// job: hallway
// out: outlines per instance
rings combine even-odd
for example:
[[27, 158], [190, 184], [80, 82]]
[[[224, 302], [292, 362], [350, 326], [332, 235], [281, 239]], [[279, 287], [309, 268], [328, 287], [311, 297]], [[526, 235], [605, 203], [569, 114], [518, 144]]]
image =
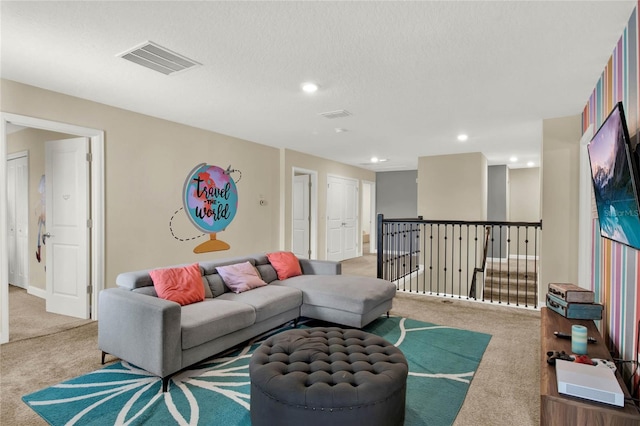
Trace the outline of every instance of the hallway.
[[24, 289], [9, 284], [9, 342], [12, 342], [47, 335], [66, 330], [91, 322], [90, 318], [86, 320], [46, 312], [46, 300], [30, 294]]

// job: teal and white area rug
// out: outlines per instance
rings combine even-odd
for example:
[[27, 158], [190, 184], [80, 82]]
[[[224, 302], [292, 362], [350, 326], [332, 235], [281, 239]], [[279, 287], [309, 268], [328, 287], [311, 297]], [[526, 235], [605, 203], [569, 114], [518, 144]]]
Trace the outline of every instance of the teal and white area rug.
[[[267, 336], [291, 328], [286, 327], [260, 337], [243, 348], [214, 359], [205, 361], [172, 377], [168, 392], [161, 393], [161, 379], [125, 362], [118, 362], [96, 371], [25, 396], [23, 400], [51, 425], [187, 425], [250, 426], [250, 396], [249, 361], [252, 353]], [[405, 426], [428, 426], [452, 425], [464, 400], [471, 381], [490, 340], [490, 335], [397, 317], [381, 317], [363, 330], [383, 337], [401, 349], [410, 365], [407, 385]], [[327, 326], [316, 321], [308, 321], [298, 327]]]

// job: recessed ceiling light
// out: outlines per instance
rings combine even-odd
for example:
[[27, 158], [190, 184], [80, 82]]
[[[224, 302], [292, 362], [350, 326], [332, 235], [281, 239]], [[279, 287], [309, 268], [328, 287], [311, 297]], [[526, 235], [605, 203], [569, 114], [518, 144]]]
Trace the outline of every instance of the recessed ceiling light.
[[510, 162], [517, 162], [518, 160], [519, 159], [515, 156], [513, 156], [509, 158]]
[[459, 134], [457, 137], [458, 141], [459, 141], [463, 142], [468, 140], [468, 135], [464, 134]]
[[370, 162], [373, 163], [379, 163], [386, 162], [389, 160], [385, 158], [371, 157]]
[[348, 132], [348, 129], [342, 128], [336, 128], [334, 129], [336, 133], [339, 133]]
[[527, 165], [528, 167], [532, 167], [536, 164], [532, 161], [528, 161], [530, 162], [527, 162]]
[[307, 82], [302, 84], [302, 90], [307, 93], [315, 93], [318, 89], [318, 85], [314, 83], [310, 82]]

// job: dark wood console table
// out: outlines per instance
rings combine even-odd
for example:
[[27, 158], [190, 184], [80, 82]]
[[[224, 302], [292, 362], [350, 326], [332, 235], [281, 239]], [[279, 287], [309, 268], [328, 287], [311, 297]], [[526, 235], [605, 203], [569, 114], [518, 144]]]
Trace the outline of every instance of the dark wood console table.
[[[541, 390], [540, 425], [546, 425], [570, 426], [575, 425], [607, 425], [614, 426], [623, 425], [636, 426], [640, 425], [640, 413], [631, 401], [625, 401], [625, 407], [619, 407], [564, 395], [558, 393], [555, 368], [547, 363], [547, 351], [564, 351], [571, 354], [571, 341], [567, 339], [559, 339], [554, 336], [554, 331], [571, 334], [571, 325], [578, 324], [586, 326], [588, 330], [588, 336], [596, 338], [598, 343], [588, 345], [588, 357], [612, 360], [610, 355], [593, 321], [589, 320], [569, 320], [543, 306], [541, 310], [541, 351], [540, 386]], [[621, 387], [626, 397], [630, 397], [621, 377], [617, 375]]]

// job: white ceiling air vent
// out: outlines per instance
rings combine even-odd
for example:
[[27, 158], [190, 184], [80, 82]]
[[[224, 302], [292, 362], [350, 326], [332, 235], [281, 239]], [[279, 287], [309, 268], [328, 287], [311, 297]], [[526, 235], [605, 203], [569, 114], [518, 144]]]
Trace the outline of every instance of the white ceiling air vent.
[[326, 118], [331, 119], [347, 117], [353, 114], [345, 110], [337, 110], [335, 111], [326, 112], [318, 114]]
[[167, 75], [171, 75], [199, 66], [201, 64], [149, 41], [146, 42], [118, 55], [120, 57], [161, 73]]

